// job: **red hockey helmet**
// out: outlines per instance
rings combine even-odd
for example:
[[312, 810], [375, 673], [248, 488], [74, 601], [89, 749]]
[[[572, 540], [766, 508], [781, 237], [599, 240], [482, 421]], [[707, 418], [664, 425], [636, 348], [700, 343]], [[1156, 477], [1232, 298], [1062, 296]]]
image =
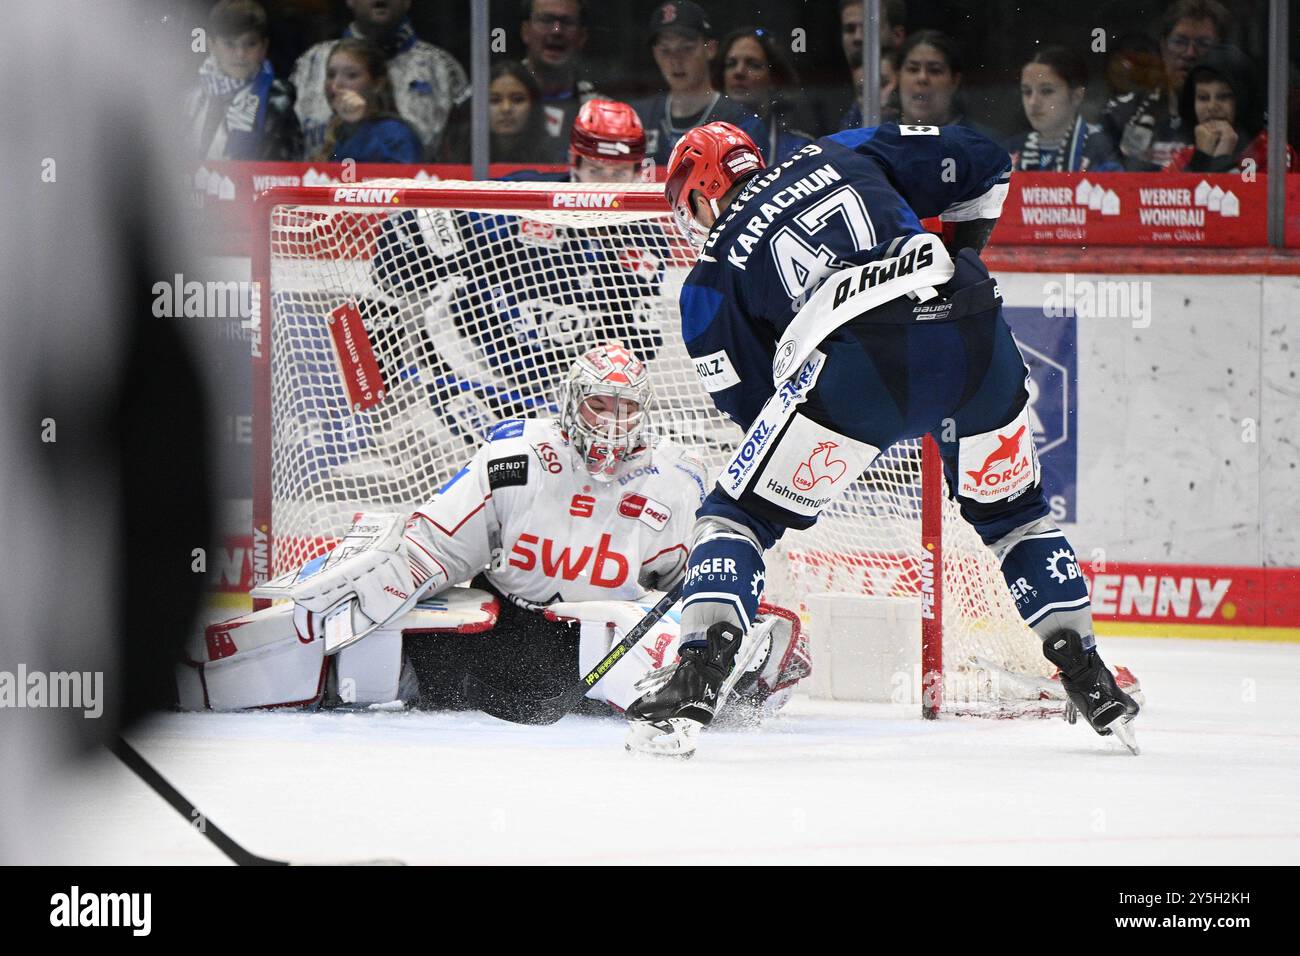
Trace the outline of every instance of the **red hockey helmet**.
[[646, 149], [645, 131], [637, 114], [628, 104], [611, 100], [593, 99], [583, 104], [573, 124], [570, 139], [570, 165], [576, 168], [579, 156], [606, 162], [624, 162], [640, 164], [644, 161]]
[[716, 217], [722, 215], [717, 203], [741, 177], [765, 167], [760, 151], [749, 136], [736, 126], [725, 122], [716, 122], [690, 129], [676, 144], [669, 158], [665, 184], [665, 195], [681, 232], [699, 249], [709, 233], [696, 219], [692, 205], [692, 194], [697, 191], [711, 206]]

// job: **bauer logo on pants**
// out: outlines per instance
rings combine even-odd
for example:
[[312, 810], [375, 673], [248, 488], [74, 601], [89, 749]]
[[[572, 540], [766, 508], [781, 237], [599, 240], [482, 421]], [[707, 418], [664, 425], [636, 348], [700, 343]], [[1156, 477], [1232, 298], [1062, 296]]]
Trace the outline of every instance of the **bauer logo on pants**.
[[1027, 409], [1022, 409], [1021, 413], [1004, 427], [979, 435], [959, 438], [958, 472], [961, 496], [976, 501], [1008, 500], [1030, 487], [1038, 480], [1038, 469], [1032, 433], [1030, 429]]

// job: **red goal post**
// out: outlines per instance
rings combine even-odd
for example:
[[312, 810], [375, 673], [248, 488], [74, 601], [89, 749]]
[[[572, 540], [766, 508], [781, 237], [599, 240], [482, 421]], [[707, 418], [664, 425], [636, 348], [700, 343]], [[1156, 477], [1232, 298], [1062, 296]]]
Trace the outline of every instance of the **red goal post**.
[[[495, 417], [554, 413], [548, 399], [580, 345], [603, 333], [601, 322], [613, 316], [649, 347], [661, 431], [690, 446], [711, 468], [720, 468], [741, 432], [715, 411], [681, 342], [675, 294], [694, 257], [674, 230], [660, 186], [382, 180], [356, 184], [275, 188], [257, 198], [252, 262], [255, 310], [250, 320], [253, 379], [253, 580], [258, 583], [326, 551], [361, 509], [409, 510], [430, 497], [458, 469]], [[789, 535], [769, 557], [767, 601], [799, 609], [806, 594], [832, 592], [922, 601], [921, 648], [913, 693], [928, 717], [944, 711], [1005, 713], [1037, 708], [1035, 682], [1049, 674], [1036, 638], [1020, 621], [992, 557], [946, 497], [937, 447], [929, 439], [889, 448], [809, 532]], [[401, 220], [415, 239], [401, 246], [382, 237]], [[519, 361], [525, 345], [538, 357]]]

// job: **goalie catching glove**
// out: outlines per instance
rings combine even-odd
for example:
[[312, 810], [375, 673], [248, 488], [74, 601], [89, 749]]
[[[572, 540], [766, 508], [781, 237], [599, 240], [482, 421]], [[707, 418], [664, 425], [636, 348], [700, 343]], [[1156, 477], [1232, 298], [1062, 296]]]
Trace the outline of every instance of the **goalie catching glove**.
[[286, 597], [311, 612], [322, 615], [349, 602], [364, 620], [353, 620], [354, 630], [383, 625], [410, 607], [412, 596], [445, 583], [447, 578], [440, 569], [431, 575], [408, 558], [403, 539], [405, 527], [401, 516], [385, 514], [363, 514], [340, 544], [329, 555], [318, 570], [312, 570], [311, 562], [287, 581], [283, 577], [254, 590], [255, 597]]

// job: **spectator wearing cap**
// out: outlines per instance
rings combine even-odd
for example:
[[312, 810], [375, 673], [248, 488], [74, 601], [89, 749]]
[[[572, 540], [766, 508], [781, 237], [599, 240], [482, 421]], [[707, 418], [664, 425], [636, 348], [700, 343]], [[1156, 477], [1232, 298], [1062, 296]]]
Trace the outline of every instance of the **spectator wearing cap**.
[[295, 91], [287, 82], [275, 78], [270, 61], [266, 59], [269, 37], [265, 10], [253, 0], [221, 0], [210, 11], [209, 22], [212, 50], [199, 69], [199, 83], [187, 96], [184, 104], [193, 155], [205, 160], [229, 160], [296, 161], [302, 157], [302, 134], [293, 108]]
[[561, 151], [568, 142], [571, 127], [581, 106], [600, 95], [591, 82], [582, 76], [581, 57], [588, 38], [588, 13], [586, 0], [521, 0], [520, 34], [526, 53], [522, 63], [533, 75], [541, 91], [546, 135], [553, 140], [552, 146]]
[[716, 65], [715, 83], [735, 102], [754, 111], [766, 127], [765, 138], [758, 143], [770, 165], [782, 161], [803, 146], [813, 141], [813, 137], [795, 129], [800, 84], [797, 73], [767, 30], [757, 27], [743, 27], [729, 33], [721, 43], [721, 56]]
[[648, 157], [659, 167], [665, 167], [672, 148], [685, 132], [693, 127], [719, 121], [729, 122], [739, 127], [759, 144], [765, 140], [764, 124], [753, 113], [729, 99], [713, 86], [710, 66], [718, 52], [718, 44], [712, 23], [703, 8], [688, 0], [671, 0], [656, 8], [650, 22], [649, 37], [654, 57], [668, 87], [667, 91], [633, 104], [646, 131]]
[[[862, 0], [839, 0], [842, 48], [853, 78], [851, 98], [833, 131], [862, 127], [862, 86], [864, 70], [864, 52], [865, 32]], [[882, 122], [898, 120], [897, 81], [898, 53], [906, 37], [906, 5], [904, 0], [884, 0], [881, 4], [881, 94]]]
[[[469, 99], [470, 89], [464, 68], [450, 53], [416, 36], [407, 18], [412, 0], [346, 0], [354, 19], [343, 32], [343, 38], [372, 40], [385, 54], [397, 111], [417, 131], [425, 159], [438, 153], [451, 111]], [[296, 62], [292, 80], [298, 91], [297, 114], [301, 122], [308, 155], [319, 152], [333, 113], [324, 92], [328, 58], [336, 41], [324, 41], [309, 48]]]
[[[1239, 171], [1246, 168], [1267, 172], [1268, 146], [1261, 89], [1255, 69], [1249, 58], [1235, 48], [1224, 46], [1212, 50], [1190, 68], [1183, 87], [1179, 114], [1195, 124], [1192, 131], [1193, 142], [1174, 154], [1168, 167], [1169, 171], [1214, 173]], [[1288, 144], [1286, 151], [1288, 169], [1296, 168], [1295, 153]]]
[[1137, 91], [1117, 96], [1107, 104], [1101, 125], [1118, 145], [1126, 169], [1132, 171], [1155, 171], [1167, 166], [1175, 153], [1191, 142], [1195, 118], [1181, 115], [1180, 100], [1188, 72], [1196, 61], [1214, 47], [1225, 42], [1232, 19], [1226, 8], [1216, 0], [1177, 0], [1165, 12], [1160, 43], [1164, 69], [1164, 81], [1159, 88], [1145, 93]]

